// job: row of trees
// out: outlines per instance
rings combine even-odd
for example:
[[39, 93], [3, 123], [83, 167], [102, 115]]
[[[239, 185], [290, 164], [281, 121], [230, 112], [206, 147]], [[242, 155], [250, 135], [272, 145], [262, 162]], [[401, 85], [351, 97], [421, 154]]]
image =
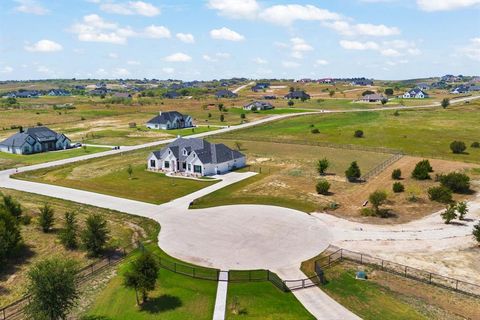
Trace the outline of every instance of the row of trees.
[[[361, 172], [359, 167], [356, 161], [353, 161], [345, 172], [345, 175], [348, 181], [353, 182], [357, 181], [361, 176]], [[327, 195], [329, 194], [330, 184], [326, 179], [321, 179], [317, 182], [316, 189], [318, 194]], [[324, 176], [327, 170], [330, 166], [330, 162], [327, 158], [323, 158], [317, 162], [316, 167], [317, 172], [320, 176]]]

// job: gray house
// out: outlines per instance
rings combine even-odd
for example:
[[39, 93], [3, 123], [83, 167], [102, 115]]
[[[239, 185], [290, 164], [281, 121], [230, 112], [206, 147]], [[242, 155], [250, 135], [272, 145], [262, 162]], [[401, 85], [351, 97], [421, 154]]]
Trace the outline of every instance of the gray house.
[[150, 120], [146, 123], [146, 126], [151, 129], [161, 129], [165, 130], [178, 129], [193, 127], [193, 121], [191, 117], [192, 116], [184, 115], [176, 111], [172, 111], [168, 112], [161, 112], [155, 117]]
[[46, 127], [36, 127], [32, 128], [29, 128], [24, 131], [18, 132], [0, 143], [0, 151], [15, 154], [30, 154], [51, 151], [67, 149], [71, 147], [71, 140], [64, 135], [65, 134], [58, 133]]
[[275, 108], [273, 105], [268, 102], [264, 101], [254, 101], [243, 106], [243, 109], [246, 110], [252, 110], [256, 111], [265, 110], [270, 110]]
[[159, 151], [152, 152], [147, 160], [147, 169], [154, 171], [160, 171], [168, 173], [182, 173], [188, 176], [205, 176], [225, 173], [241, 167], [245, 166], [246, 160], [245, 155], [222, 144], [214, 144], [202, 139], [192, 138], [187, 139], [183, 138], [178, 138], [167, 146]]

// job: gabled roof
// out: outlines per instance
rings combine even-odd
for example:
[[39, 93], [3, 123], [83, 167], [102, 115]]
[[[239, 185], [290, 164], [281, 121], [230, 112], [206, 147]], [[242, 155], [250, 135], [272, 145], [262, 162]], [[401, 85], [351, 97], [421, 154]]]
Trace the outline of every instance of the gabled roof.
[[243, 106], [245, 107], [254, 106], [258, 108], [274, 108], [273, 105], [268, 102], [264, 101], [254, 101], [249, 103]]
[[310, 98], [310, 94], [309, 96], [305, 91], [301, 91], [295, 90], [297, 91], [290, 92], [284, 97], [289, 98], [296, 99], [303, 98]]
[[363, 100], [370, 100], [368, 101], [375, 100], [382, 100], [386, 98], [382, 95], [378, 94], [368, 94], [364, 96], [360, 99]]
[[170, 121], [172, 123], [175, 119], [180, 118], [181, 120], [185, 120], [188, 116], [187, 115], [183, 115], [180, 113], [176, 111], [171, 111], [167, 112], [163, 112], [150, 120], [146, 123], [155, 124], [165, 124]]
[[63, 135], [52, 130], [46, 127], [34, 127], [32, 128], [27, 128], [24, 132], [20, 132], [16, 133], [0, 143], [1, 145], [9, 147], [20, 147], [27, 142], [28, 136], [39, 142], [49, 142], [58, 140]]

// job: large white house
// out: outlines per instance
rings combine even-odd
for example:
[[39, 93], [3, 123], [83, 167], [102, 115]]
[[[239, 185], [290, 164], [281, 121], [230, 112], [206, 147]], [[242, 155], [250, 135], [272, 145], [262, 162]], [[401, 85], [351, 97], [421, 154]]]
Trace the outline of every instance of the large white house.
[[428, 98], [429, 96], [428, 94], [421, 89], [419, 88], [415, 88], [411, 90], [406, 92], [403, 94], [403, 98], [409, 99], [413, 98], [417, 99], [421, 99]]
[[193, 121], [191, 117], [192, 116], [184, 115], [176, 111], [172, 111], [168, 112], [161, 112], [156, 116], [147, 122], [146, 126], [151, 129], [161, 129], [165, 130], [178, 129], [193, 127]]
[[182, 172], [187, 175], [198, 176], [205, 176], [225, 173], [241, 167], [245, 166], [246, 162], [245, 155], [222, 144], [218, 144], [210, 143], [202, 139], [192, 138], [178, 138], [167, 146], [159, 151], [152, 152], [148, 157], [147, 168], [154, 171], [172, 172], [175, 173]]
[[25, 130], [21, 129], [21, 131], [16, 133], [0, 143], [0, 151], [15, 154], [29, 154], [66, 149], [71, 147], [71, 140], [64, 135], [65, 134], [58, 133], [46, 127], [35, 127], [33, 128], [29, 128]]

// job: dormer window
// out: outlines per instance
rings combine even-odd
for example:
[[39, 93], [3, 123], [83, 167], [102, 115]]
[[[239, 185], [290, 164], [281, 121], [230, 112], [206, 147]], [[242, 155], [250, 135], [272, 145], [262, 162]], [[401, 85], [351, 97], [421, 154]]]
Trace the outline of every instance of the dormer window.
[[171, 154], [171, 151], [169, 149], [168, 154]]
[[188, 154], [187, 150], [184, 149], [183, 154], [183, 155], [187, 156]]

